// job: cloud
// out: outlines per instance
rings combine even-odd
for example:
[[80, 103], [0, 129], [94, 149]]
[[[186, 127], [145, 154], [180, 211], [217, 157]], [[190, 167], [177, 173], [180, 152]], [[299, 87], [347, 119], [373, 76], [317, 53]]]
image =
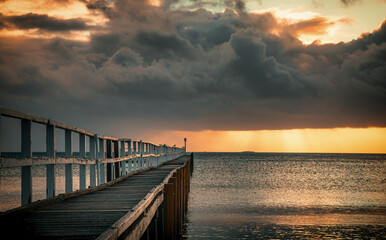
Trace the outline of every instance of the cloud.
[[30, 13], [21, 15], [9, 16], [5, 16], [0, 13], [0, 27], [8, 29], [37, 29], [45, 31], [51, 31], [55, 32], [75, 30], [84, 30], [89, 29], [87, 25], [83, 20], [79, 18], [75, 19], [61, 19], [43, 14], [36, 14]]
[[335, 24], [334, 23], [334, 22], [329, 21], [327, 18], [323, 17], [316, 17], [314, 18], [305, 20], [295, 23], [290, 26], [291, 30], [292, 31], [297, 34], [307, 34], [318, 35], [322, 35], [327, 33], [327, 28]]
[[303, 33], [319, 34], [334, 23], [324, 18], [315, 18], [290, 25], [279, 21], [271, 13], [255, 14], [237, 14], [229, 8], [221, 14], [199, 9], [192, 11], [182, 10], [165, 10], [161, 7], [151, 6], [142, 1], [121, 1], [109, 6], [98, 0], [89, 6], [90, 11], [102, 11], [109, 20], [103, 30], [92, 32], [89, 43], [59, 39], [0, 38], [0, 102], [2, 106], [38, 114], [97, 132], [102, 128], [110, 135], [122, 136], [136, 133], [143, 129], [204, 130], [246, 130], [308, 128], [385, 126], [386, 90], [385, 76], [386, 22], [380, 29], [347, 43], [317, 45], [303, 45], [296, 35]]
[[235, 9], [238, 12], [244, 14], [246, 13], [246, 1], [240, 0], [224, 0], [225, 4], [227, 7]]

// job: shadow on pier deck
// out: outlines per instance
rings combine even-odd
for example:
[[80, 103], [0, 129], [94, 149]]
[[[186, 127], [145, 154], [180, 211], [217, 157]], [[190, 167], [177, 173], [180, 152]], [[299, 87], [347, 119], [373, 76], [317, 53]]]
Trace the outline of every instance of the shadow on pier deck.
[[191, 156], [183, 156], [177, 159], [172, 160], [158, 167], [132, 173], [122, 177], [113, 182], [85, 191], [81, 194], [76, 194], [55, 197], [8, 212], [0, 216], [0, 224], [2, 231], [2, 236], [10, 236], [10, 239], [132, 239], [179, 239], [179, 234], [186, 211], [190, 180]]

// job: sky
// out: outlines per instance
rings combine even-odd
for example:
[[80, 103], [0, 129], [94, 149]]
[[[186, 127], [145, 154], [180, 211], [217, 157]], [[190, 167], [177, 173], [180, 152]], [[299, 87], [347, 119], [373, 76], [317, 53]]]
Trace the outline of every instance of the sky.
[[323, 152], [351, 152], [386, 153], [386, 0], [258, 0], [254, 1], [236, 0], [147, 0], [0, 0], [0, 106], [45, 117], [104, 135], [139, 139], [182, 146], [184, 137], [188, 138], [188, 151]]

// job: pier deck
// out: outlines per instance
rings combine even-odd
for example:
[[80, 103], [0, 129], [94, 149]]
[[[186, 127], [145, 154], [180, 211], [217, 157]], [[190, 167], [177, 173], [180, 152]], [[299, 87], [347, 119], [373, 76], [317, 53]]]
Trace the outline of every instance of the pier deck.
[[164, 184], [166, 179], [174, 169], [183, 166], [190, 156], [183, 156], [175, 160], [170, 161], [156, 168], [154, 168], [131, 175], [112, 185], [93, 192], [72, 197], [42, 206], [34, 207], [30, 210], [26, 209], [1, 216], [2, 236], [12, 236], [13, 239], [19, 238], [40, 239], [95, 239], [111, 227], [115, 223], [129, 212], [142, 201], [149, 192], [156, 187]]

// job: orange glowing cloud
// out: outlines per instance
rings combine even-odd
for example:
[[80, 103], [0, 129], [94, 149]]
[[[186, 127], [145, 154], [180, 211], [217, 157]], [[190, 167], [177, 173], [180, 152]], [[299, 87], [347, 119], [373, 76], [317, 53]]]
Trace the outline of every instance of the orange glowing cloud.
[[[86, 26], [102, 26], [108, 21], [101, 13], [95, 12], [90, 12], [87, 8], [85, 4], [80, 1], [62, 1], [38, 0], [20, 0], [18, 1], [8, 1], [0, 2], [0, 8], [2, 11], [0, 14], [1, 25], [0, 32], [0, 36], [6, 36], [40, 38], [52, 38], [59, 37], [65, 39], [83, 41], [88, 40], [92, 29], [70, 29], [65, 33], [57, 30], [49, 31], [39, 28], [44, 22], [57, 23], [66, 23], [77, 22]], [[21, 22], [25, 25], [20, 26]], [[36, 26], [33, 25], [34, 22]]]
[[334, 25], [334, 22], [328, 20], [327, 18], [323, 17], [316, 17], [314, 18], [301, 21], [300, 21], [291, 25], [290, 26], [290, 27], [294, 33], [300, 34], [321, 35], [325, 34], [328, 32], [328, 28], [333, 25]]

